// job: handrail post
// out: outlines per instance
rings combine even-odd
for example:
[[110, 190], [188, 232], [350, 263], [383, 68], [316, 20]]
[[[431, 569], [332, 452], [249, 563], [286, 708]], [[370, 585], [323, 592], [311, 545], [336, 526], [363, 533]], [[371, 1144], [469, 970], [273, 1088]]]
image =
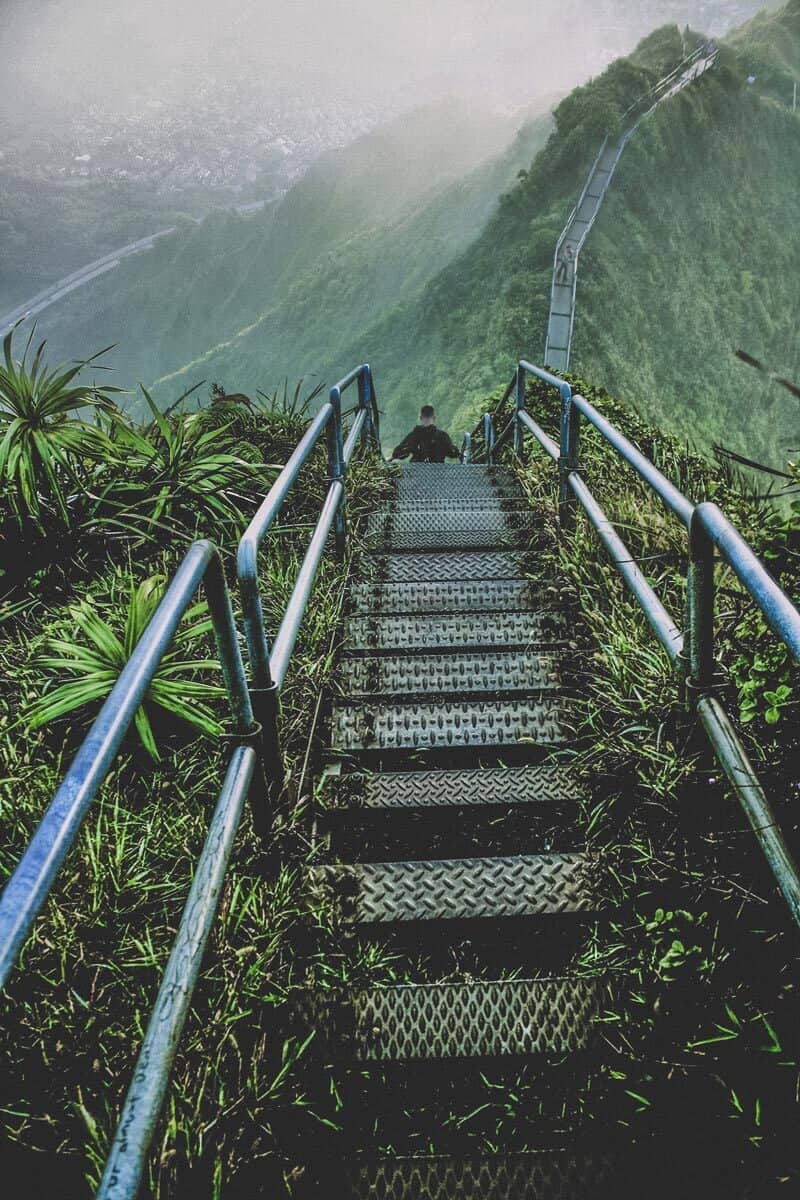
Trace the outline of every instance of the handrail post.
[[712, 538], [706, 529], [703, 521], [702, 506], [698, 506], [692, 514], [689, 527], [689, 562], [687, 574], [687, 618], [689, 639], [689, 694], [694, 698], [712, 691], [715, 681], [714, 634], [715, 591], [714, 570], [715, 546]]
[[[339, 387], [335, 386], [330, 391], [330, 402], [333, 409], [333, 415], [327, 427], [328, 461], [328, 475], [329, 483], [344, 481], [345, 468], [344, 463], [341, 414], [341, 393]], [[336, 556], [340, 560], [344, 557], [347, 535], [346, 512], [346, 492], [343, 487], [342, 498], [336, 514], [335, 523], [335, 548]]]
[[526, 378], [525, 369], [519, 364], [515, 372], [515, 405], [516, 409], [515, 416], [513, 446], [514, 454], [518, 461], [523, 461], [524, 436], [519, 414], [525, 409], [526, 395]]
[[470, 461], [471, 451], [471, 433], [469, 432], [464, 434], [461, 451], [461, 463], [464, 465], [468, 465]]
[[560, 426], [560, 453], [558, 462], [559, 480], [558, 512], [559, 524], [563, 530], [570, 530], [574, 527], [575, 501], [569, 482], [570, 473], [579, 469], [578, 453], [579, 449], [580, 415], [572, 400], [572, 388], [565, 383], [560, 386], [561, 403]]
[[365, 412], [365, 418], [361, 436], [363, 446], [375, 448], [378, 442], [378, 436], [373, 415], [373, 403], [374, 403], [371, 371], [368, 364], [365, 364], [358, 377], [357, 385], [358, 391], [359, 408]]
[[488, 466], [493, 466], [494, 435], [494, 431], [491, 414], [487, 412], [483, 418], [483, 430], [484, 442], [486, 453], [486, 461]]

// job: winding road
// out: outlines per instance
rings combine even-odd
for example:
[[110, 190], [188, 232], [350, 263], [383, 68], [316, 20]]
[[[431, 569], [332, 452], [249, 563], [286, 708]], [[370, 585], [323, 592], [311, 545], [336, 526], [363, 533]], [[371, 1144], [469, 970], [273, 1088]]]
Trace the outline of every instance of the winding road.
[[[21, 317], [34, 317], [71, 292], [117, 267], [124, 259], [141, 252], [152, 249], [158, 240], [174, 232], [177, 226], [171, 226], [134, 241], [95, 260], [59, 280], [0, 317], [0, 337], [4, 336]], [[237, 206], [236, 211], [243, 214], [252, 213], [264, 207], [267, 201], [258, 202]], [[200, 218], [190, 218], [199, 224]]]

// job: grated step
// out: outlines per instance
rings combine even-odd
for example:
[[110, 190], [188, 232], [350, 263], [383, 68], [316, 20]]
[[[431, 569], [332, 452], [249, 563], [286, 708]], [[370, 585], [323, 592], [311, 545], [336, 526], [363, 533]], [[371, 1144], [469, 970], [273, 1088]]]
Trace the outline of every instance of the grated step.
[[434, 553], [418, 554], [411, 552], [392, 555], [373, 554], [364, 556], [361, 573], [362, 579], [378, 579], [390, 582], [414, 582], [492, 580], [524, 578], [535, 566], [532, 554], [510, 551], [485, 551], [476, 553]]
[[464, 698], [470, 695], [512, 693], [530, 694], [545, 691], [558, 691], [561, 685], [559, 670], [560, 657], [553, 654], [534, 654], [513, 650], [497, 652], [488, 657], [485, 653], [462, 653], [426, 655], [395, 655], [341, 659], [339, 666], [339, 678], [343, 693], [352, 699], [361, 696], [407, 696], [452, 695]]
[[462, 651], [474, 647], [495, 647], [499, 649], [517, 647], [556, 647], [566, 645], [568, 629], [564, 620], [556, 613], [512, 613], [491, 613], [477, 613], [436, 614], [425, 617], [412, 615], [356, 616], [349, 619], [346, 624], [344, 645], [345, 652], [402, 650], [409, 651], [455, 648]]
[[377, 512], [369, 519], [367, 529], [367, 543], [384, 548], [416, 550], [499, 548], [524, 545], [541, 527], [541, 522], [532, 516], [527, 506], [512, 512], [502, 510], [495, 506], [475, 506], [471, 509], [460, 506], [446, 505], [434, 515], [426, 513], [424, 505], [417, 511], [398, 510]]
[[493, 1057], [521, 1055], [558, 1055], [585, 1050], [598, 1008], [598, 988], [594, 981], [562, 978], [553, 979], [405, 985], [377, 988], [359, 993], [354, 1000], [356, 1058], [361, 1061], [398, 1061], [422, 1059]]
[[354, 584], [350, 590], [350, 603], [352, 611], [381, 613], [487, 612], [495, 611], [502, 612], [532, 610], [535, 603], [541, 605], [541, 594], [531, 582], [518, 580], [484, 581], [473, 580], [464, 582]]
[[579, 778], [565, 768], [544, 766], [474, 769], [395, 772], [330, 776], [328, 786], [337, 804], [351, 809], [409, 809], [545, 803], [577, 802], [588, 798], [588, 790]]
[[473, 701], [408, 704], [376, 704], [366, 707], [345, 704], [333, 706], [332, 746], [335, 751], [458, 748], [459, 747], [538, 745], [563, 744], [565, 738], [560, 719], [560, 708], [552, 697], [524, 700]]
[[433, 498], [474, 499], [486, 496], [493, 497], [499, 494], [519, 494], [519, 487], [513, 474], [505, 470], [478, 465], [453, 466], [434, 464], [410, 464], [397, 473], [397, 497], [403, 500], [409, 500]]
[[594, 908], [594, 862], [581, 852], [508, 857], [333, 865], [311, 868], [307, 874], [311, 888], [335, 894], [339, 898], [342, 918], [347, 923], [363, 924], [525, 916], [588, 912]]
[[347, 1170], [348, 1200], [497, 1200], [599, 1200], [607, 1195], [608, 1162], [599, 1155], [581, 1155], [569, 1149], [555, 1149], [460, 1158], [441, 1156], [388, 1158], [352, 1164]]

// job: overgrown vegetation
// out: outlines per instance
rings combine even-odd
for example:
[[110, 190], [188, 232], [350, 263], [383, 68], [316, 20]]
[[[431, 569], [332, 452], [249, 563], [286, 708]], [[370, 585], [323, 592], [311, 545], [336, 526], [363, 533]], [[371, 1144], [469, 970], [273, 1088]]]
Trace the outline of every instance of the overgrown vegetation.
[[[609, 981], [600, 1076], [587, 1101], [588, 1111], [605, 1124], [611, 1114], [632, 1154], [638, 1150], [650, 1170], [663, 1154], [666, 1168], [683, 1162], [697, 1194], [759, 1198], [782, 1194], [800, 1179], [795, 1137], [800, 1053], [795, 1012], [800, 976], [796, 931], [747, 822], [724, 784], [721, 769], [683, 706], [675, 676], [649, 627], [581, 514], [571, 535], [557, 533], [555, 468], [529, 438], [520, 480], [554, 533], [550, 569], [569, 580], [576, 620], [578, 654], [574, 764], [593, 780], [594, 800], [584, 814], [584, 833], [604, 861], [610, 909], [583, 955], [583, 969]], [[798, 672], [730, 571], [719, 567], [719, 660], [728, 677], [723, 699], [740, 730], [794, 854], [800, 849], [797, 728]], [[707, 460], [632, 414], [630, 410], [576, 377], [571, 381], [693, 500], [714, 499], [739, 528], [795, 602], [800, 602], [796, 564], [800, 538], [800, 512], [781, 510], [737, 476], [728, 459]], [[673, 616], [682, 624], [686, 554], [685, 532], [591, 426], [584, 424], [581, 457], [591, 487]], [[558, 436], [558, 403], [552, 391], [533, 383], [527, 404], [553, 436]], [[496, 398], [499, 429], [510, 409]]]
[[[44, 350], [26, 375], [9, 342], [3, 396], [6, 437], [14, 425], [13, 406], [38, 378], [64, 451], [50, 458], [50, 473], [34, 474], [41, 439], [22, 443], [15, 468], [5, 477], [3, 639], [0, 651], [1, 876], [12, 872], [82, 737], [153, 611], [189, 540], [208, 535], [221, 546], [232, 586], [237, 537], [303, 431], [316, 391], [301, 387], [251, 399], [216, 388], [210, 401], [191, 413], [153, 411], [147, 424], [135, 425], [117, 406], [107, 389], [81, 389], [70, 369], [46, 370]], [[227, 748], [220, 737], [227, 713], [203, 600], [188, 612], [56, 885], [53, 900], [38, 922], [3, 1001], [0, 1161], [7, 1172], [26, 1176], [33, 1190], [55, 1190], [66, 1199], [86, 1196], [98, 1178], [223, 776]], [[282, 1186], [281, 1132], [289, 1114], [315, 1124], [314, 1107], [302, 1091], [294, 1066], [305, 1048], [276, 1034], [273, 1015], [295, 983], [293, 945], [300, 917], [296, 870], [307, 852], [308, 761], [322, 686], [328, 676], [347, 565], [325, 560], [282, 696], [281, 722], [289, 782], [268, 861], [246, 817], [154, 1148], [147, 1195], [220, 1195], [246, 1162], [260, 1164], [265, 1178]], [[262, 556], [262, 592], [268, 632], [274, 635], [327, 486], [324, 447], [312, 457]], [[368, 458], [352, 464], [351, 520], [357, 535], [361, 513], [375, 506], [381, 485]], [[18, 553], [35, 528], [37, 554]]]

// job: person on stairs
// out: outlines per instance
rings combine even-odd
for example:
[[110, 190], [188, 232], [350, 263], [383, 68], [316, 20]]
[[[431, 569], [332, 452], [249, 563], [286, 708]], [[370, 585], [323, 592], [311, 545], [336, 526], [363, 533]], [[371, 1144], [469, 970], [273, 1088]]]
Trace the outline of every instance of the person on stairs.
[[564, 285], [569, 284], [571, 271], [574, 265], [575, 254], [572, 244], [567, 244], [561, 251], [559, 255], [556, 279], [557, 284]]
[[436, 428], [434, 407], [425, 404], [420, 410], [419, 423], [401, 442], [395, 449], [392, 455], [393, 460], [410, 457], [412, 462], [421, 463], [443, 463], [446, 458], [460, 458], [459, 453], [447, 433]]

